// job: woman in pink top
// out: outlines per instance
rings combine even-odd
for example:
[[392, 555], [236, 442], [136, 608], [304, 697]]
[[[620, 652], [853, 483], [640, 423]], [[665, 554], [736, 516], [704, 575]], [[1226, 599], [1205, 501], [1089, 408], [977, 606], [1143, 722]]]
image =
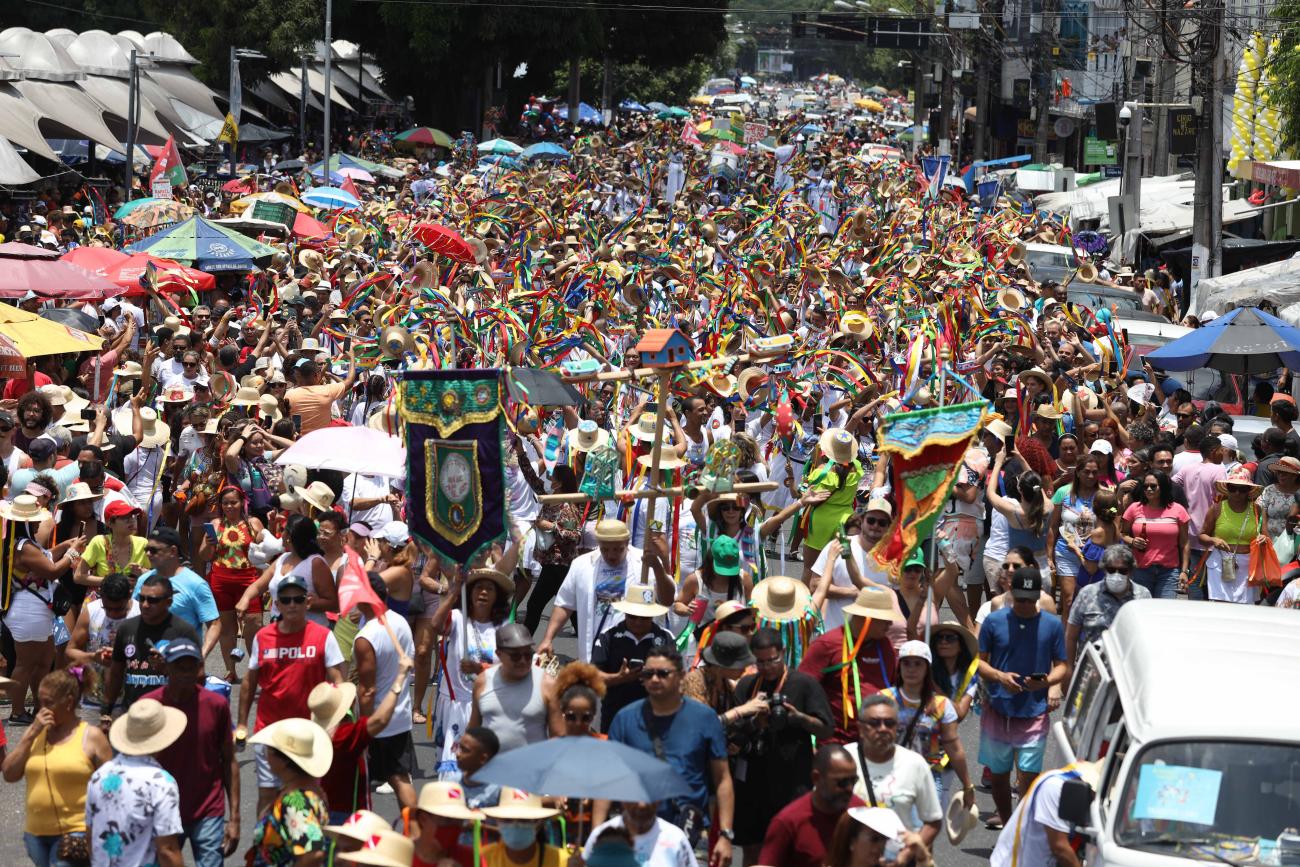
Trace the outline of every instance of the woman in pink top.
[[1148, 589], [1154, 598], [1175, 598], [1178, 589], [1186, 583], [1188, 577], [1190, 516], [1184, 508], [1173, 501], [1173, 485], [1168, 475], [1158, 471], [1148, 471], [1141, 479], [1135, 502], [1129, 506], [1122, 517], [1121, 540], [1134, 550], [1137, 567], [1132, 580]]

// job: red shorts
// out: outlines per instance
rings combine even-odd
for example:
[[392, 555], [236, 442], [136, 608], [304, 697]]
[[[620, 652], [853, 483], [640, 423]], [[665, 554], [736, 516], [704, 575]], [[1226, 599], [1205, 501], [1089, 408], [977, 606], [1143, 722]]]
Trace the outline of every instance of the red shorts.
[[[234, 569], [214, 564], [210, 567], [209, 580], [210, 586], [219, 612], [233, 611], [247, 588], [257, 580], [261, 571], [252, 567], [244, 569]], [[261, 598], [259, 597], [250, 602], [249, 613], [259, 613], [263, 611]]]

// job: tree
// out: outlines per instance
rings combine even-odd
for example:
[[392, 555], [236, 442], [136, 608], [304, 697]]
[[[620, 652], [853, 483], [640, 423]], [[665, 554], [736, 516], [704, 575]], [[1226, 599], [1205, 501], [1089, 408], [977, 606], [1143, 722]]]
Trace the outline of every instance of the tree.
[[1267, 102], [1281, 114], [1281, 151], [1296, 151], [1300, 146], [1300, 0], [1278, 0], [1272, 14], [1279, 22], [1276, 32], [1276, 44], [1272, 46], [1264, 65], [1275, 85], [1261, 90], [1259, 98]]

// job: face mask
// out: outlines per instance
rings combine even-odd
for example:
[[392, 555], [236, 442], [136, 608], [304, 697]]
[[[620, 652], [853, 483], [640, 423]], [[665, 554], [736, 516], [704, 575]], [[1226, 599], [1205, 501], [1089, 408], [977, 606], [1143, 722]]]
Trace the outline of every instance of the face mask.
[[1109, 572], [1104, 576], [1105, 589], [1111, 594], [1115, 596], [1121, 596], [1128, 592], [1130, 584], [1128, 576], [1121, 573]]
[[536, 841], [536, 827], [531, 824], [504, 824], [498, 827], [502, 841], [508, 849], [521, 850], [529, 848]]

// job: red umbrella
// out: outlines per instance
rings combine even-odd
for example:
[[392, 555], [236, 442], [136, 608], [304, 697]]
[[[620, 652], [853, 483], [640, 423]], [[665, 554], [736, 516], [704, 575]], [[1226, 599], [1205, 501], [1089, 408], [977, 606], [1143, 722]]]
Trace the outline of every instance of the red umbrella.
[[474, 249], [463, 237], [453, 230], [440, 224], [418, 223], [411, 228], [411, 236], [430, 250], [462, 263], [471, 264], [475, 262]]
[[297, 212], [292, 229], [294, 236], [303, 239], [319, 240], [324, 238], [330, 234], [330, 230], [316, 219], [306, 214]]
[[209, 291], [216, 288], [216, 279], [208, 273], [145, 253], [129, 255], [116, 250], [83, 246], [76, 248], [63, 256], [63, 260], [105, 277], [126, 290], [125, 295], [138, 296], [146, 294], [139, 281], [151, 262], [158, 271], [157, 285], [160, 291], [172, 293], [192, 289], [196, 291]]
[[59, 253], [20, 243], [0, 243], [0, 298], [22, 298], [30, 291], [41, 297], [77, 300], [98, 300], [123, 294], [123, 290], [109, 279], [67, 262], [59, 261]]
[[26, 360], [14, 342], [4, 335], [0, 335], [0, 376], [15, 378], [24, 377], [26, 373]]

